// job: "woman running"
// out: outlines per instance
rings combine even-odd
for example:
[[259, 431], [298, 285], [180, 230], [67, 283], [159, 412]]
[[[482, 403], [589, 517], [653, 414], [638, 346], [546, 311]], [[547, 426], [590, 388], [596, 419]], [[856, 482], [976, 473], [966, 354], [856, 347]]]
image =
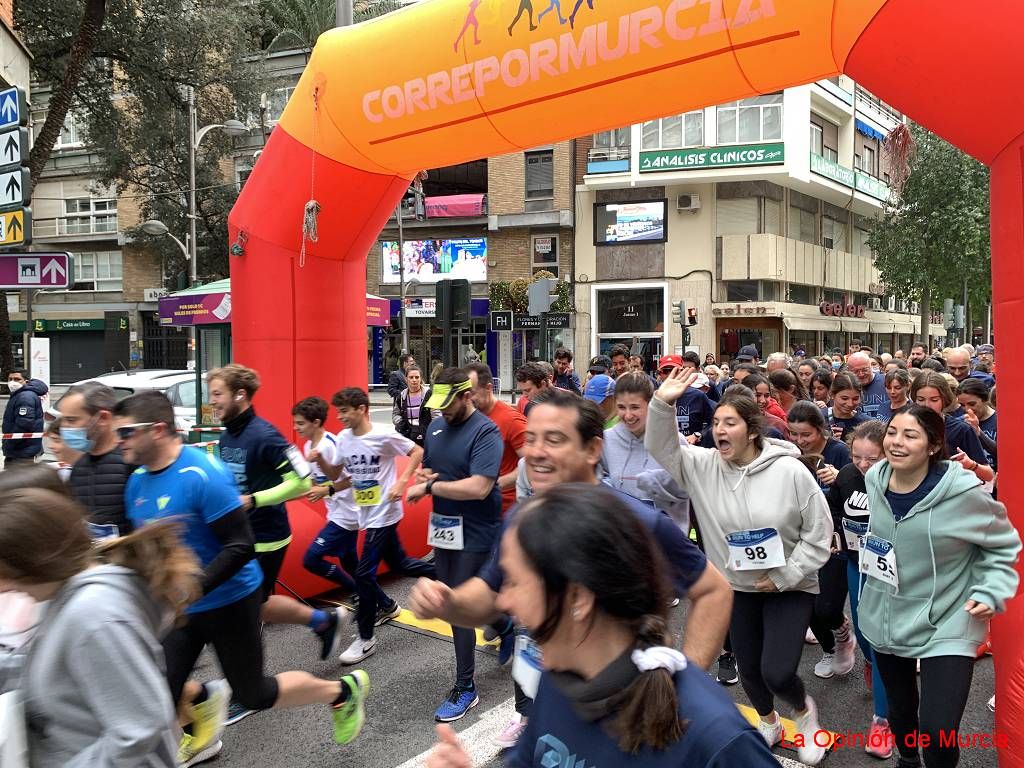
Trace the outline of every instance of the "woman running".
[[907, 370], [896, 368], [884, 374], [884, 383], [889, 402], [881, 405], [878, 414], [879, 421], [887, 423], [895, 413], [907, 410], [911, 404], [909, 397], [911, 386], [911, 377]]
[[[920, 765], [916, 736], [930, 736], [922, 754], [926, 768], [944, 768], [958, 765], [959, 746], [947, 736], [958, 729], [970, 690], [976, 649], [985, 638], [992, 615], [1005, 609], [1005, 601], [1016, 593], [1019, 578], [1013, 567], [1021, 547], [1019, 535], [1007, 519], [1005, 507], [983, 490], [976, 476], [947, 460], [944, 417], [930, 408], [915, 406], [890, 420], [884, 440], [885, 459], [870, 470], [865, 477], [870, 512], [869, 526], [860, 555], [861, 577], [859, 611], [862, 632], [875, 650], [875, 657], [888, 697], [890, 723], [900, 755], [899, 768]], [[920, 658], [920, 686], [915, 672]]]
[[764, 439], [761, 434], [762, 414], [755, 401], [741, 393], [726, 391], [713, 416], [714, 449], [680, 445], [672, 417], [675, 402], [697, 376], [676, 370], [667, 377], [651, 401], [645, 443], [652, 456], [693, 499], [699, 509], [716, 511], [703, 517], [703, 537], [708, 559], [724, 572], [735, 593], [730, 635], [743, 687], [760, 716], [758, 727], [770, 746], [782, 740], [782, 725], [773, 703], [777, 696], [794, 710], [800, 739], [797, 743], [800, 762], [813, 765], [822, 760], [826, 750], [815, 745], [813, 734], [819, 729], [816, 703], [807, 693], [797, 671], [818, 588], [817, 572], [829, 559], [832, 525], [823, 493], [796, 457], [794, 446]]
[[84, 523], [84, 510], [64, 494], [41, 488], [24, 487], [5, 492], [0, 503], [0, 591], [17, 590], [48, 604], [17, 673], [0, 683], [0, 689], [16, 686], [22, 692], [28, 729], [29, 762], [33, 766], [73, 766], [104, 768], [128, 765], [173, 768], [178, 765], [175, 709], [162, 671], [163, 655], [159, 639], [182, 614], [188, 603], [200, 595], [200, 567], [194, 556], [181, 544], [176, 529], [167, 523], [147, 526], [131, 535], [94, 544]]
[[871, 420], [859, 425], [852, 434], [851, 451], [852, 463], [843, 467], [829, 489], [827, 497], [832, 514], [835, 531], [839, 534], [841, 547], [846, 556], [847, 577], [852, 619], [856, 638], [865, 660], [865, 683], [873, 696], [874, 713], [865, 744], [865, 752], [882, 760], [891, 757], [893, 740], [888, 722], [888, 704], [878, 668], [873, 662], [873, 650], [860, 631], [858, 611], [859, 581], [859, 558], [861, 539], [867, 532], [869, 511], [864, 478], [865, 473], [883, 458], [883, 440], [886, 428], [882, 422]]
[[[778, 767], [761, 736], [745, 722], [730, 699], [698, 666], [670, 647], [666, 621], [670, 588], [664, 575], [669, 569], [644, 524], [623, 503], [595, 485], [571, 484], [551, 490], [524, 503], [501, 543], [500, 565], [505, 577], [497, 602], [498, 609], [517, 616], [540, 646], [544, 665], [529, 725], [505, 764], [517, 768], [573, 765], [660, 768], [727, 766]], [[427, 768], [468, 768], [472, 761], [449, 726], [438, 726], [440, 743], [428, 759]]]
[[811, 384], [811, 380], [815, 372], [819, 370], [819, 364], [817, 360], [813, 358], [807, 358], [797, 366], [797, 376], [809, 394]]
[[781, 369], [772, 372], [768, 377], [771, 386], [775, 391], [781, 408], [788, 414], [793, 406], [797, 403], [808, 399], [807, 392], [803, 384], [793, 372], [787, 369]]
[[832, 405], [831, 388], [833, 382], [834, 376], [830, 369], [820, 368], [811, 376], [811, 382], [809, 386], [809, 394], [812, 399], [819, 408], [826, 410]]
[[996, 457], [997, 415], [990, 403], [990, 391], [982, 380], [974, 378], [967, 378], [960, 383], [957, 390], [957, 400], [966, 413], [964, 420], [974, 431], [980, 441], [993, 470], [997, 470]]
[[870, 419], [857, 410], [861, 404], [862, 390], [860, 383], [854, 375], [847, 372], [842, 372], [835, 375], [830, 391], [832, 406], [827, 413], [828, 420], [833, 436], [840, 440], [845, 442], [848, 436], [859, 424]]
[[954, 417], [950, 412], [960, 405], [954, 397], [951, 387], [942, 374], [931, 371], [923, 371], [915, 380], [911, 389], [911, 398], [915, 404], [927, 407], [944, 418], [945, 447], [950, 460], [957, 462], [984, 482], [988, 483], [994, 479], [995, 474], [989, 464], [980, 440], [964, 419]]

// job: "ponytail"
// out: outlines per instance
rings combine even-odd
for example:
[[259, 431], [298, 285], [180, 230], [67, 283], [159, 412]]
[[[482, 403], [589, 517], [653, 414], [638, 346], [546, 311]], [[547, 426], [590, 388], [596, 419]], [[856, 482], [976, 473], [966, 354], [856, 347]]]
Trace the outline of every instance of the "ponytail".
[[[627, 753], [635, 755], [647, 744], [654, 750], [662, 750], [679, 741], [685, 732], [687, 724], [680, 718], [678, 698], [673, 676], [667, 669], [660, 668], [641, 672], [635, 681], [623, 692], [618, 714], [608, 726], [609, 733], [618, 740], [618, 747]], [[646, 615], [641, 617], [637, 631], [638, 644], [642, 648], [665, 645], [670, 640], [664, 618], [656, 615]]]
[[187, 606], [202, 596], [200, 581], [202, 570], [194, 554], [180, 541], [180, 524], [173, 521], [151, 523], [127, 536], [105, 540], [96, 545], [96, 558], [100, 562], [124, 567], [134, 571], [144, 580], [154, 600], [173, 611], [176, 620], [180, 620]]

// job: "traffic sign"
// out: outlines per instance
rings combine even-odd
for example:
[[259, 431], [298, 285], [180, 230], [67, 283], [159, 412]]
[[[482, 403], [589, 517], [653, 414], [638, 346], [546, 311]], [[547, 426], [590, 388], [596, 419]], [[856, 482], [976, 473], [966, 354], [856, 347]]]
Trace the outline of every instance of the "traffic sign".
[[24, 208], [20, 210], [0, 213], [0, 246], [13, 246], [31, 243], [31, 209]]
[[504, 331], [512, 331], [513, 311], [493, 311], [489, 313], [489, 330], [493, 332]]
[[72, 255], [66, 252], [18, 252], [0, 254], [0, 289], [67, 288], [73, 283], [72, 274]]
[[13, 87], [0, 91], [0, 130], [27, 124], [28, 112], [26, 106], [26, 99], [24, 89]]
[[29, 169], [23, 167], [8, 172], [0, 173], [0, 208], [20, 207], [30, 198], [30, 189], [31, 179]]
[[0, 133], [0, 167], [12, 165], [20, 165], [23, 159], [29, 155], [28, 131], [24, 128], [17, 128]]

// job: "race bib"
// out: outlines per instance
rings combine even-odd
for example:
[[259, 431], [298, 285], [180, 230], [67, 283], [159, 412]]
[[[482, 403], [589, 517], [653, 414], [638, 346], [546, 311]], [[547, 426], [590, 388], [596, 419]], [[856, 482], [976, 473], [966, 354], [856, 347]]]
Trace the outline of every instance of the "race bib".
[[356, 504], [363, 507], [377, 506], [381, 503], [382, 497], [382, 490], [380, 485], [375, 481], [356, 481], [353, 485], [353, 491]]
[[293, 446], [288, 446], [285, 450], [285, 454], [293, 470], [300, 479], [304, 479], [310, 477], [312, 473], [312, 469], [299, 450]]
[[526, 631], [517, 629], [516, 632], [514, 657], [511, 676], [529, 698], [535, 699], [542, 673], [542, 653], [539, 647]]
[[782, 540], [775, 528], [763, 528], [732, 533], [725, 535], [729, 553], [729, 568], [738, 571], [767, 569], [785, 566], [785, 557]]
[[451, 550], [460, 550], [464, 549], [463, 536], [463, 520], [461, 516], [448, 516], [432, 513], [428, 533], [428, 545], [437, 548]]
[[895, 553], [892, 543], [872, 534], [868, 534], [863, 539], [863, 544], [859, 564], [860, 572], [874, 578], [898, 588], [898, 577]]
[[868, 528], [868, 524], [855, 521], [848, 518], [843, 518], [842, 523], [843, 531], [846, 544], [849, 551], [854, 552], [862, 550], [861, 541], [867, 533]]
[[90, 535], [94, 542], [98, 542], [113, 538], [117, 538], [120, 535], [118, 526], [115, 524], [98, 524], [87, 521], [87, 525]]

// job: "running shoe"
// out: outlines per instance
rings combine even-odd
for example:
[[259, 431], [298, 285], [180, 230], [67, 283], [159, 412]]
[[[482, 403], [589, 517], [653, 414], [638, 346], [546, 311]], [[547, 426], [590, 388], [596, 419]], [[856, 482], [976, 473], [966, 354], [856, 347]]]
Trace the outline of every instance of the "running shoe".
[[225, 721], [226, 726], [234, 725], [247, 717], [256, 713], [256, 710], [249, 709], [236, 701], [232, 701], [228, 708], [227, 717]]
[[826, 753], [826, 749], [816, 744], [815, 737], [821, 729], [818, 717], [817, 707], [813, 697], [806, 695], [806, 708], [802, 714], [796, 714], [795, 719], [797, 731], [803, 738], [804, 746], [798, 746], [798, 760], [807, 765], [814, 766], [821, 762]]
[[668, 608], [673, 608], [678, 607], [680, 603], [680, 599], [677, 597], [673, 597], [668, 603]]
[[759, 732], [765, 739], [770, 748], [782, 741], [784, 734], [784, 727], [777, 713], [773, 713], [777, 716], [774, 723], [767, 722], [759, 718], [757, 726]]
[[873, 692], [873, 671], [872, 662], [865, 660], [863, 670], [864, 683], [869, 692]]
[[375, 626], [379, 626], [399, 616], [401, 612], [401, 608], [397, 601], [393, 600], [392, 601], [391, 605], [377, 610], [375, 621]]
[[357, 636], [346, 650], [339, 656], [339, 660], [344, 664], [349, 665], [358, 663], [374, 653], [376, 649], [377, 641], [375, 637], [365, 640]]
[[200, 751], [195, 751], [194, 746], [195, 742], [194, 737], [185, 733], [179, 747], [177, 757], [178, 768], [189, 768], [211, 759], [220, 753], [223, 747], [223, 743], [219, 740], [209, 745], [204, 749]]
[[718, 663], [717, 682], [723, 685], [735, 685], [738, 681], [737, 663], [734, 655], [730, 653], [724, 653], [718, 657]]
[[499, 647], [498, 657], [499, 665], [504, 666], [512, 660], [515, 647], [516, 636], [515, 631], [511, 630], [502, 635]]
[[515, 747], [526, 728], [528, 722], [517, 712], [500, 733], [493, 739], [493, 743], [503, 749], [509, 749]]
[[231, 689], [226, 680], [220, 679], [206, 683], [207, 698], [200, 703], [193, 705], [191, 731], [182, 742], [182, 746], [189, 742], [186, 751], [191, 753], [190, 757], [178, 761], [183, 762], [205, 751], [221, 739], [225, 727], [229, 703], [231, 699]]
[[850, 673], [855, 665], [855, 640], [852, 635], [848, 635], [845, 640], [837, 640], [832, 666], [833, 672], [838, 675], [844, 676]]
[[344, 634], [344, 630], [350, 623], [352, 614], [343, 607], [339, 606], [329, 613], [330, 620], [326, 628], [321, 631], [315, 632], [321, 641], [320, 660], [326, 660], [338, 653]]
[[435, 713], [435, 719], [440, 722], [450, 722], [460, 719], [466, 715], [468, 711], [479, 703], [479, 697], [475, 688], [466, 689], [455, 686], [449, 696], [438, 708]]
[[894, 737], [886, 720], [874, 716], [868, 734], [867, 741], [865, 745], [865, 752], [874, 757], [885, 760], [890, 759], [893, 753]]
[[834, 667], [835, 653], [823, 653], [821, 660], [814, 665], [814, 674], [820, 678], [826, 679], [831, 678], [835, 674]]
[[804, 640], [806, 644], [818, 644], [818, 640], [814, 635], [812, 631], [808, 628], [805, 633], [805, 638]]
[[994, 713], [996, 708], [996, 696], [994, 695], [987, 701], [987, 707], [989, 711]]
[[355, 670], [354, 672], [341, 678], [341, 684], [349, 689], [349, 698], [341, 704], [332, 707], [332, 713], [334, 736], [335, 742], [342, 745], [351, 743], [359, 734], [365, 721], [365, 699], [369, 691], [370, 686], [368, 674], [362, 670]]
[[491, 625], [487, 625], [482, 632], [483, 638], [485, 642], [492, 642], [498, 638], [501, 634]]

